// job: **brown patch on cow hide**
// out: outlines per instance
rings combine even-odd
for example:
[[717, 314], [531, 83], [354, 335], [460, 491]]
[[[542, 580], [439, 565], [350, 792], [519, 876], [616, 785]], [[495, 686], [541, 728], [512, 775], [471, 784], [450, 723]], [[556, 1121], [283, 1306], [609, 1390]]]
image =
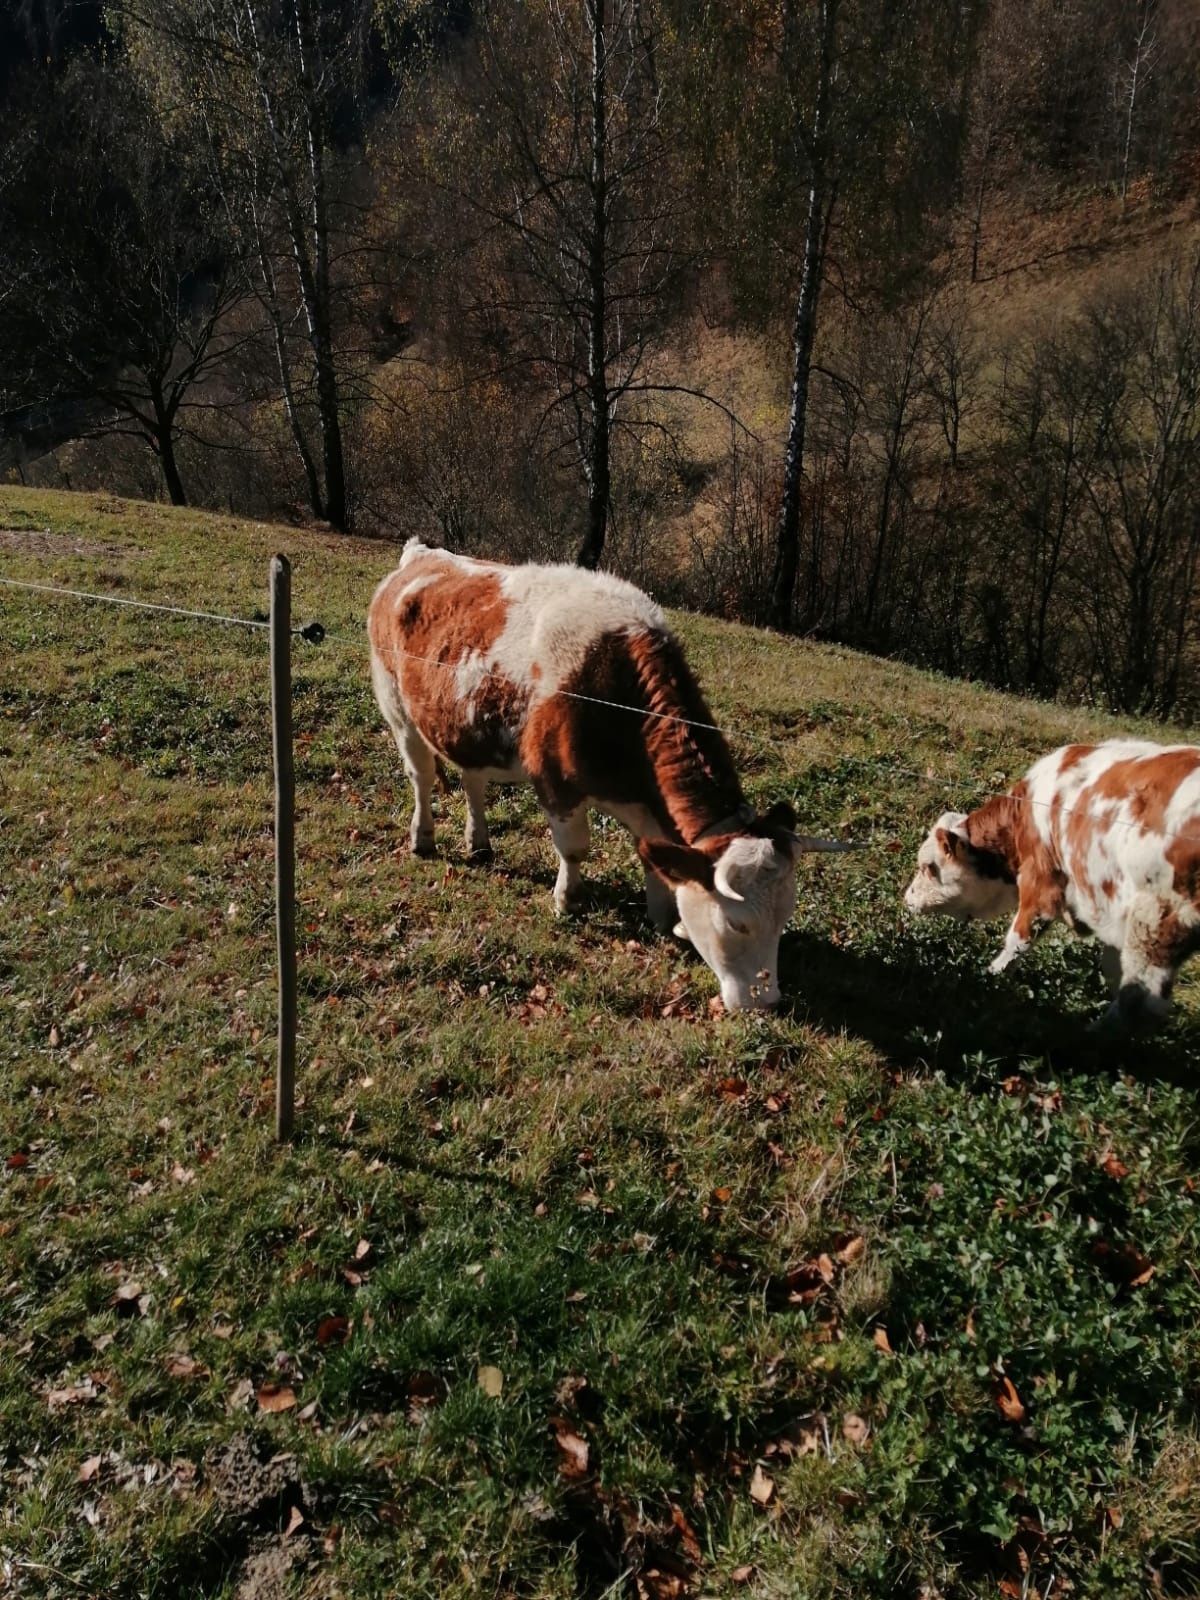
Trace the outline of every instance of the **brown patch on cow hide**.
[[972, 862], [978, 868], [980, 857], [1000, 864], [1002, 870], [990, 873], [1017, 884], [1020, 901], [1013, 926], [1021, 937], [1028, 938], [1036, 921], [1054, 919], [1062, 915], [1067, 877], [1037, 830], [1027, 783], [1021, 779], [1007, 795], [994, 797], [968, 816], [964, 825], [972, 850]]
[[1180, 784], [1200, 769], [1200, 749], [1183, 747], [1163, 751], [1152, 755], [1117, 761], [1100, 774], [1086, 792], [1090, 797], [1115, 802], [1127, 802], [1131, 819], [1149, 832], [1165, 832], [1167, 811]]
[[1061, 776], [1092, 754], [1097, 746], [1086, 744], [1071, 744], [1064, 749], [1058, 768], [1058, 776]]
[[1200, 911], [1200, 818], [1190, 818], [1179, 832], [1167, 842], [1165, 853], [1166, 859], [1173, 872], [1173, 885], [1177, 893]]
[[[489, 570], [469, 571], [433, 555], [413, 560], [397, 570], [381, 589], [368, 618], [373, 649], [396, 680], [410, 715], [429, 744], [441, 755], [467, 768], [512, 766], [529, 692], [492, 668], [467, 695], [460, 693], [457, 669], [474, 656], [486, 662], [506, 623], [509, 609], [498, 574]], [[403, 596], [406, 588], [418, 580], [426, 580], [411, 596]]]
[[[589, 649], [578, 670], [562, 684], [563, 693], [534, 704], [521, 743], [522, 758], [548, 808], [561, 814], [574, 809], [586, 797], [603, 804], [647, 806], [666, 836], [692, 842], [709, 827], [738, 813], [744, 798], [725, 739], [716, 729], [688, 724], [712, 724], [712, 714], [676, 640], [664, 631], [645, 630], [604, 635]], [[646, 713], [640, 721], [627, 707]], [[568, 695], [588, 697], [575, 702]]]
[[1192, 924], [1185, 924], [1177, 910], [1171, 909], [1164, 902], [1161, 916], [1155, 928], [1150, 931], [1144, 942], [1144, 953], [1152, 966], [1174, 972], [1188, 956], [1200, 949], [1200, 928]]
[[1024, 782], [1007, 795], [993, 797], [966, 818], [963, 826], [970, 848], [970, 864], [981, 877], [1017, 881], [1023, 857], [1028, 849], [1026, 830], [1028, 805], [1023, 802]]

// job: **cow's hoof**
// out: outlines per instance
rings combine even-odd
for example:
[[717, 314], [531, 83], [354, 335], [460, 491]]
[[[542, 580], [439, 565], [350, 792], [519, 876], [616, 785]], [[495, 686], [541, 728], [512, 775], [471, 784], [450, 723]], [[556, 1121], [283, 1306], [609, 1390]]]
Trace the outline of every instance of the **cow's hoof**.
[[492, 863], [496, 857], [493, 848], [489, 843], [477, 846], [467, 845], [467, 860], [470, 865], [484, 865]]
[[685, 942], [690, 942], [690, 937], [686, 929], [680, 920], [670, 930], [673, 936], [678, 939]]
[[571, 918], [581, 913], [583, 909], [583, 897], [580, 893], [560, 896], [557, 892], [554, 896], [554, 907], [556, 916], [560, 918]]
[[431, 836], [423, 836], [412, 839], [411, 844], [411, 851], [414, 856], [427, 859], [436, 857], [437, 851], [435, 839]]

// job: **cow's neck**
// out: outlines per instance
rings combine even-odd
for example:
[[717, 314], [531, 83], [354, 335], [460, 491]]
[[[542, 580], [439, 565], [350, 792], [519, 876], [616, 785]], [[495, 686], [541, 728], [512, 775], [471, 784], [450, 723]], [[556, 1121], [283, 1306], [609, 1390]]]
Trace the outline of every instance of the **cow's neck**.
[[973, 849], [988, 852], [1001, 858], [1014, 882], [1018, 878], [1022, 863], [1030, 853], [1032, 833], [1036, 837], [1030, 814], [1030, 808], [1024, 793], [1015, 791], [1010, 794], [995, 796], [969, 815], [966, 821], [967, 836]]
[[675, 640], [668, 634], [641, 634], [628, 642], [650, 716], [645, 722], [645, 745], [663, 811], [672, 830], [689, 846], [703, 836], [736, 830], [749, 812], [726, 740], [713, 725], [713, 716]]

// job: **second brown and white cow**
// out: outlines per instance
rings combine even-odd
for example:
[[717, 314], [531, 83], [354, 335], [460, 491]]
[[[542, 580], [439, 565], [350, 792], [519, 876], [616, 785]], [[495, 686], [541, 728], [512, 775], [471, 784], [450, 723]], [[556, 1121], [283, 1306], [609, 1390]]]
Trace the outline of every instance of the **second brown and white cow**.
[[778, 1001], [778, 950], [782, 931], [794, 907], [796, 858], [801, 851], [847, 848], [842, 843], [796, 836], [792, 808], [780, 803], [760, 817], [747, 805], [727, 746], [661, 610], [642, 592], [618, 578], [563, 566], [506, 566], [471, 560], [412, 541], [373, 597], [368, 617], [373, 685], [381, 710], [395, 737], [416, 796], [410, 843], [417, 854], [434, 853], [433, 783], [438, 756], [460, 767], [467, 804], [466, 848], [473, 856], [490, 852], [484, 797], [488, 782], [531, 782], [547, 815], [559, 865], [553, 903], [567, 913], [581, 893], [580, 864], [587, 852], [589, 805], [617, 819], [634, 834], [645, 870], [649, 916], [664, 931], [677, 922], [716, 975], [728, 1010], [770, 1006]]
[[1182, 962], [1200, 947], [1200, 747], [1119, 740], [1066, 746], [1041, 759], [1007, 795], [995, 797], [970, 814], [947, 813], [940, 817], [919, 850], [917, 871], [905, 894], [905, 904], [914, 912], [984, 919], [1012, 916], [1004, 946], [989, 970], [999, 972], [1027, 948], [1040, 924], [1057, 919], [1098, 938], [1112, 1000], [1106, 1020], [1158, 1019], [1168, 1014], [1174, 978]]

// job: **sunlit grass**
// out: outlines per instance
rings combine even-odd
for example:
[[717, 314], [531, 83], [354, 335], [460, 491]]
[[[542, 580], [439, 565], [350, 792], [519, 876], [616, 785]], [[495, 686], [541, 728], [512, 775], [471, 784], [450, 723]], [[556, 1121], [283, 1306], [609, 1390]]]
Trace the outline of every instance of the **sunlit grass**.
[[[2, 574], [247, 615], [265, 604], [268, 557], [282, 547], [294, 561], [295, 610], [342, 637], [295, 649], [302, 1033], [298, 1139], [282, 1152], [270, 1142], [274, 1001], [267, 656], [262, 635], [0, 590], [0, 1160], [24, 1157], [0, 1173], [0, 1571], [17, 1594], [228, 1595], [270, 1569], [279, 1593], [368, 1596], [677, 1594], [841, 1597], [1021, 1594], [1194, 1594], [1200, 1584], [1195, 1414], [1200, 1358], [1195, 1171], [1196, 977], [1181, 984], [1181, 1020], [1161, 1038], [1102, 1055], [1082, 1030], [1104, 1001], [1093, 949], [1059, 935], [1002, 980], [984, 976], [991, 933], [906, 923], [897, 896], [929, 816], [1013, 779], [1035, 754], [1105, 719], [1005, 698], [892, 665], [690, 617], [678, 622], [721, 723], [743, 732], [734, 745], [755, 800], [792, 796], [812, 830], [845, 829], [871, 841], [861, 857], [807, 862], [783, 959], [785, 1003], [775, 1017], [712, 1020], [709, 971], [643, 923], [634, 854], [618, 829], [596, 828], [587, 912], [567, 926], [551, 917], [552, 851], [527, 794], [495, 796], [495, 865], [467, 867], [457, 794], [439, 798], [443, 858], [408, 857], [406, 786], [370, 696], [360, 622], [389, 547], [93, 498], [3, 491], [0, 526], [50, 530], [64, 552], [5, 544]], [[256, 1495], [222, 1463], [229, 1440], [261, 1457]], [[296, 1404], [270, 1414], [253, 1397], [265, 1382], [290, 1389]], [[996, 1404], [1007, 1376], [1026, 1414], [1014, 1422]], [[479, 1387], [481, 1365], [503, 1374], [498, 1397]], [[573, 1473], [568, 1438], [587, 1445], [586, 1470]]]

